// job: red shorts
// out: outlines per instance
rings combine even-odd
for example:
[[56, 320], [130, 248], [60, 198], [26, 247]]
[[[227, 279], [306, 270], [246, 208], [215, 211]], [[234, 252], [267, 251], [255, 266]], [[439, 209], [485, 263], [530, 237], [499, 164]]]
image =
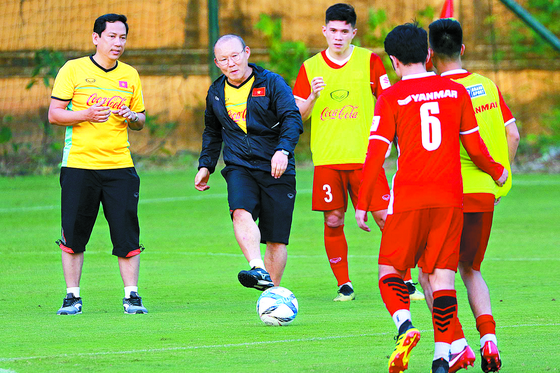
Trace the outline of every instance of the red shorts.
[[[315, 166], [314, 171], [312, 202], [312, 211], [330, 211], [342, 208], [346, 211], [348, 204], [348, 196], [349, 194], [354, 207], [357, 205], [359, 188], [362, 175], [362, 169], [346, 170], [339, 170], [330, 168], [327, 166]], [[375, 188], [375, 193], [367, 211], [375, 211], [387, 209], [390, 197], [390, 192], [384, 169], [382, 169], [379, 175]]]
[[462, 226], [463, 222], [463, 213], [461, 208], [446, 207], [448, 208], [431, 208], [407, 211], [388, 215], [382, 235], [381, 245], [378, 263], [382, 265], [389, 265], [401, 271], [413, 268], [418, 264], [424, 273], [433, 273], [434, 268], [457, 270]]
[[477, 271], [479, 271], [484, 257], [489, 239], [493, 217], [493, 212], [479, 212], [475, 213], [463, 213], [464, 220], [461, 238], [460, 249], [460, 255], [459, 260], [462, 262], [472, 263], [472, 268]]
[[467, 193], [463, 195], [463, 212], [469, 212], [467, 213], [476, 212], [493, 212], [494, 208], [495, 196], [490, 193]]

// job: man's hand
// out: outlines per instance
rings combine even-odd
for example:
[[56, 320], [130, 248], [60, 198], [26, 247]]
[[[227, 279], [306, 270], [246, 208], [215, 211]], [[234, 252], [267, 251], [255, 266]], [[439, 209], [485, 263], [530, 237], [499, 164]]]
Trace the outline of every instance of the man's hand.
[[324, 89], [326, 85], [324, 82], [322, 77], [316, 77], [312, 79], [311, 84], [311, 88], [312, 92], [311, 93], [312, 99], [316, 99], [320, 96], [320, 92]]
[[93, 104], [90, 108], [86, 110], [86, 120], [90, 122], [99, 123], [106, 122], [109, 118], [111, 112], [110, 108], [106, 106], [102, 106], [98, 104]]
[[120, 116], [125, 118], [126, 119], [130, 122], [134, 122], [138, 121], [138, 114], [134, 112], [129, 108], [125, 105], [120, 105], [122, 106], [118, 109], [120, 110], [113, 110], [111, 111], [112, 113]]
[[370, 232], [371, 230], [366, 223], [368, 221], [367, 212], [368, 211], [357, 209], [356, 210], [355, 217], [358, 225], [361, 229], [367, 232]]
[[288, 164], [288, 156], [283, 153], [283, 152], [279, 150], [280, 151], [276, 151], [271, 161], [271, 175], [276, 179], [280, 178], [282, 176], [286, 169]]
[[207, 184], [208, 181], [210, 176], [210, 172], [209, 171], [206, 167], [202, 167], [198, 172], [195, 177], [195, 181], [194, 184], [196, 189], [200, 191], [204, 191], [210, 188]]
[[502, 187], [504, 185], [507, 180], [508, 176], [508, 172], [506, 168], [504, 167], [503, 173], [502, 173], [501, 177], [497, 180], [494, 182], [500, 187]]

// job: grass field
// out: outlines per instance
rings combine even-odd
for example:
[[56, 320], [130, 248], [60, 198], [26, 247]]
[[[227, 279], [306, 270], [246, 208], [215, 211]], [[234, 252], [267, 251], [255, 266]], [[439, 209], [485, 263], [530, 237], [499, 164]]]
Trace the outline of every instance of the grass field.
[[[59, 250], [54, 242], [59, 236], [59, 188], [57, 175], [0, 179], [0, 372], [96, 372], [100, 371], [139, 372], [181, 371], [202, 372], [386, 372], [387, 359], [394, 346], [395, 327], [381, 300], [377, 284], [377, 256], [380, 239], [379, 232], [365, 233], [357, 228], [351, 211], [345, 224], [350, 250], [350, 272], [358, 299], [347, 303], [333, 303], [336, 285], [323, 249], [322, 215], [310, 211], [312, 170], [300, 169], [298, 176], [298, 193], [287, 266], [282, 285], [293, 291], [299, 301], [300, 311], [294, 323], [287, 327], [266, 327], [258, 318], [254, 307], [260, 292], [244, 288], [237, 282], [237, 272], [248, 267], [235, 242], [227, 207], [225, 183], [219, 174], [212, 175], [209, 192], [199, 193], [193, 187], [194, 172], [139, 172], [142, 180], [140, 209], [141, 241], [147, 249], [142, 255], [139, 290], [150, 313], [146, 315], [124, 315], [122, 308], [123, 290], [116, 259], [111, 256], [108, 228], [102, 215], [98, 220], [86, 253], [81, 286], [84, 308], [83, 315], [67, 317], [55, 315], [65, 293]], [[560, 175], [516, 175], [512, 191], [497, 208], [488, 253], [482, 269], [491, 291], [499, 345], [504, 362], [503, 372], [560, 372]], [[425, 304], [416, 302], [411, 307], [414, 324], [422, 331], [422, 340], [413, 352], [408, 372], [429, 372], [433, 351], [433, 335], [430, 315]], [[459, 313], [468, 340], [475, 351], [479, 348], [478, 335], [462, 284], [458, 278]], [[473, 371], [481, 371], [478, 358]]]

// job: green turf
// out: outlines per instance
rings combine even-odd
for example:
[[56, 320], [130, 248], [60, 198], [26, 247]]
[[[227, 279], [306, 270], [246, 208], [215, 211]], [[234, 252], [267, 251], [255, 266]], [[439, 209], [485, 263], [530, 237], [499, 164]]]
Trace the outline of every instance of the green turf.
[[[300, 312], [293, 324], [287, 327], [266, 327], [257, 317], [255, 305], [259, 292], [241, 287], [237, 280], [237, 272], [248, 267], [234, 239], [225, 196], [225, 185], [219, 173], [212, 176], [209, 191], [201, 193], [193, 189], [194, 172], [140, 172], [142, 182], [140, 211], [141, 241], [147, 249], [142, 255], [140, 292], [150, 313], [146, 315], [124, 315], [122, 309], [123, 290], [116, 259], [111, 256], [108, 228], [102, 214], [98, 220], [86, 253], [80, 293], [84, 300], [84, 314], [72, 317], [55, 315], [65, 293], [59, 251], [54, 242], [59, 236], [59, 187], [56, 175], [0, 179], [0, 372], [134, 371], [139, 372], [179, 371], [202, 372], [385, 372], [388, 356], [393, 350], [395, 329], [379, 295], [376, 262], [380, 236], [379, 232], [365, 233], [356, 227], [352, 211], [347, 218], [346, 231], [350, 248], [350, 272], [357, 294], [356, 302], [334, 303], [336, 285], [324, 253], [322, 215], [310, 211], [312, 171], [302, 168], [298, 175], [298, 193], [287, 266], [282, 284], [293, 291], [299, 301]], [[483, 272], [491, 291], [500, 349], [504, 362], [503, 372], [557, 372], [560, 368], [560, 269], [560, 175], [516, 175], [513, 189], [496, 210], [493, 230]], [[433, 335], [430, 316], [424, 303], [416, 302], [411, 308], [415, 325], [422, 331], [422, 339], [412, 355], [408, 372], [428, 372], [433, 352]], [[459, 312], [467, 338], [474, 349], [478, 349], [478, 336], [462, 285], [458, 280]], [[478, 358], [474, 372], [480, 370]]]

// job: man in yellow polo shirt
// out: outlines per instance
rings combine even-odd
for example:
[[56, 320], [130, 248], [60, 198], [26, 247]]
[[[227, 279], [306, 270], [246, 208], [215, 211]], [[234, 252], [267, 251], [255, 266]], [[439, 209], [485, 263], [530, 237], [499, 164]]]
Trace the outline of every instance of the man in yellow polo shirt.
[[66, 296], [57, 314], [62, 315], [82, 314], [82, 305], [79, 286], [85, 249], [90, 237], [101, 203], [109, 226], [113, 247], [112, 254], [117, 256], [125, 292], [123, 302], [124, 312], [128, 314], [148, 313], [138, 293], [139, 255], [143, 249], [139, 242], [139, 228], [137, 212], [140, 181], [133, 164], [129, 148], [127, 129], [142, 130], [146, 118], [141, 85], [138, 73], [133, 67], [118, 61], [125, 49], [128, 32], [127, 18], [123, 15], [108, 14], [98, 17], [94, 24], [92, 39], [97, 51], [94, 55], [68, 61], [59, 71], [54, 84], [49, 111], [49, 121], [53, 124], [67, 127], [60, 179], [61, 188], [62, 234], [57, 242], [62, 252], [62, 263], [67, 289]]
[[[481, 273], [481, 266], [487, 246], [491, 230], [494, 206], [511, 189], [511, 176], [502, 187], [497, 187], [490, 176], [482, 172], [472, 161], [462, 146], [461, 149], [461, 170], [463, 181], [463, 227], [461, 236], [459, 266], [460, 273], [467, 290], [470, 305], [474, 315], [480, 336], [481, 367], [484, 372], [498, 371], [501, 367], [501, 358], [497, 347], [496, 326], [492, 313], [489, 291]], [[490, 79], [462, 69], [461, 57], [465, 50], [460, 22], [448, 18], [435, 21], [429, 27], [430, 33], [429, 38], [433, 62], [439, 74], [465, 86], [471, 98], [481, 136], [492, 157], [507, 168], [509, 175], [519, 142], [519, 134], [515, 121], [498, 88]], [[453, 372], [474, 364], [475, 354], [468, 345], [460, 323], [457, 319], [450, 354], [449, 372]], [[426, 277], [420, 271], [420, 278], [429, 306], [432, 299], [431, 289]]]

